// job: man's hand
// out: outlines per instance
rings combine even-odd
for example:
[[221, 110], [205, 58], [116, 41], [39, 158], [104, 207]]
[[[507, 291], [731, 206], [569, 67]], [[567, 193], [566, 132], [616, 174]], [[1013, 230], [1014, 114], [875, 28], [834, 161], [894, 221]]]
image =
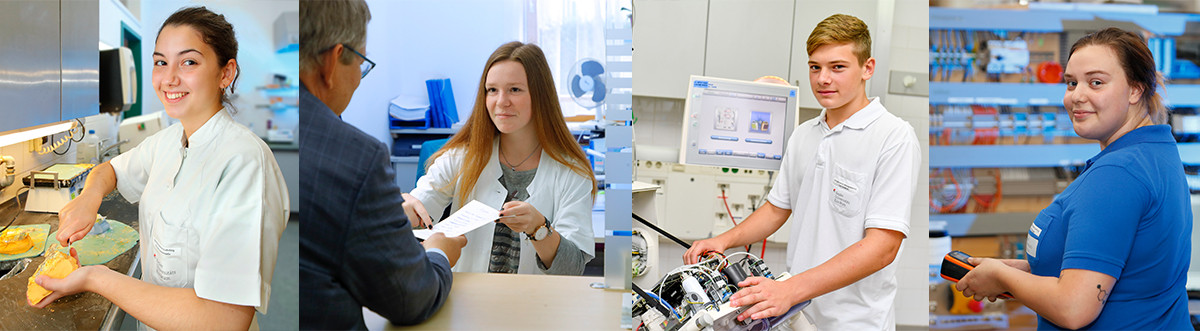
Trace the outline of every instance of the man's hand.
[[694, 242], [690, 248], [685, 253], [683, 257], [684, 263], [689, 264], [693, 264], [698, 263], [703, 256], [710, 251], [722, 253], [728, 248], [728, 244], [718, 236], [717, 237]]
[[794, 305], [806, 300], [794, 285], [785, 281], [777, 281], [763, 277], [749, 277], [738, 284], [742, 289], [730, 297], [730, 307], [751, 306], [740, 314], [737, 318], [740, 321], [747, 319], [759, 319], [781, 315], [785, 313]]
[[461, 253], [461, 249], [467, 244], [467, 239], [463, 235], [447, 238], [442, 232], [435, 232], [423, 242], [423, 246], [428, 249], [435, 248], [442, 250], [446, 255], [452, 268], [456, 263]]

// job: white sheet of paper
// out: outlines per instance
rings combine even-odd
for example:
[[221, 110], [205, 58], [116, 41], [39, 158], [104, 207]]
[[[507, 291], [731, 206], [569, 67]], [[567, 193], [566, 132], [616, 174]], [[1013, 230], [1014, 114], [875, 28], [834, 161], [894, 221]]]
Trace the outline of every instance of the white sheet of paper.
[[444, 220], [434, 225], [432, 229], [413, 230], [414, 236], [423, 240], [426, 239], [435, 232], [440, 232], [448, 237], [452, 237], [462, 235], [470, 231], [492, 222], [499, 218], [499, 211], [474, 199]]
[[413, 235], [417, 238], [424, 240], [430, 236], [436, 231], [429, 229], [415, 229], [411, 231], [413, 231]]

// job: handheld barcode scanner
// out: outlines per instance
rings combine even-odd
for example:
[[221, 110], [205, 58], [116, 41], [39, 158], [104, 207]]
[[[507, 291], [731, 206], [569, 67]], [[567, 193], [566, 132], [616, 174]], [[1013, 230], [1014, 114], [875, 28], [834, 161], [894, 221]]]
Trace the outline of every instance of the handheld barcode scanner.
[[[952, 282], [957, 282], [969, 272], [976, 267], [968, 262], [971, 256], [960, 251], [952, 251], [945, 256], [942, 262], [941, 271], [941, 277]], [[1011, 299], [1013, 298], [1011, 294], [1007, 292], [999, 295], [1000, 298]]]

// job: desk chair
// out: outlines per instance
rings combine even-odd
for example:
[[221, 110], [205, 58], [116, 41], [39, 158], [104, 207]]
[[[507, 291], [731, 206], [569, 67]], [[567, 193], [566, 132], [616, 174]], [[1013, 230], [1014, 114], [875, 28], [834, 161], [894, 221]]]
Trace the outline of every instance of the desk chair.
[[[429, 140], [422, 143], [418, 159], [416, 180], [419, 180], [426, 172], [426, 164], [430, 156], [438, 150], [442, 148], [446, 142], [448, 142], [449, 138], [445, 138], [443, 139]], [[416, 181], [414, 181], [415, 186]]]
[[[443, 139], [429, 140], [422, 143], [417, 166], [416, 182], [426, 173], [426, 164], [430, 156], [438, 150], [442, 148], [444, 144], [448, 142], [449, 138], [445, 138]], [[448, 205], [443, 213], [442, 220], [449, 216], [451, 207]]]

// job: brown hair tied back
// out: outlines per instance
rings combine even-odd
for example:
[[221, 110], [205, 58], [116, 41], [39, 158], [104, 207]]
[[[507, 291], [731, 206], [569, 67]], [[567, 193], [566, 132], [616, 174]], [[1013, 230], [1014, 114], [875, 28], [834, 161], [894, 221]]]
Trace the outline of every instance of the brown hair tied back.
[[1112, 50], [1117, 56], [1119, 64], [1125, 71], [1125, 77], [1131, 86], [1142, 90], [1141, 97], [1139, 103], [1147, 110], [1147, 115], [1154, 124], [1166, 124], [1168, 120], [1169, 109], [1163, 104], [1162, 97], [1158, 92], [1158, 88], [1165, 85], [1162, 75], [1156, 71], [1153, 56], [1148, 48], [1146, 40], [1140, 35], [1117, 28], [1110, 27], [1094, 33], [1088, 34], [1074, 43], [1070, 50], [1071, 56], [1077, 50], [1087, 46], [1096, 45], [1105, 46]]
[[[203, 6], [198, 7], [189, 7], [178, 10], [166, 19], [160, 28], [159, 35], [166, 26], [188, 26], [200, 33], [202, 40], [214, 50], [220, 67], [224, 67], [231, 59], [236, 59], [238, 50], [238, 43], [232, 25], [226, 20], [224, 15], [214, 13]], [[234, 78], [230, 85], [222, 89], [220, 102], [231, 112], [236, 112], [228, 97], [233, 93], [237, 79], [240, 74], [240, 65], [236, 65]]]

